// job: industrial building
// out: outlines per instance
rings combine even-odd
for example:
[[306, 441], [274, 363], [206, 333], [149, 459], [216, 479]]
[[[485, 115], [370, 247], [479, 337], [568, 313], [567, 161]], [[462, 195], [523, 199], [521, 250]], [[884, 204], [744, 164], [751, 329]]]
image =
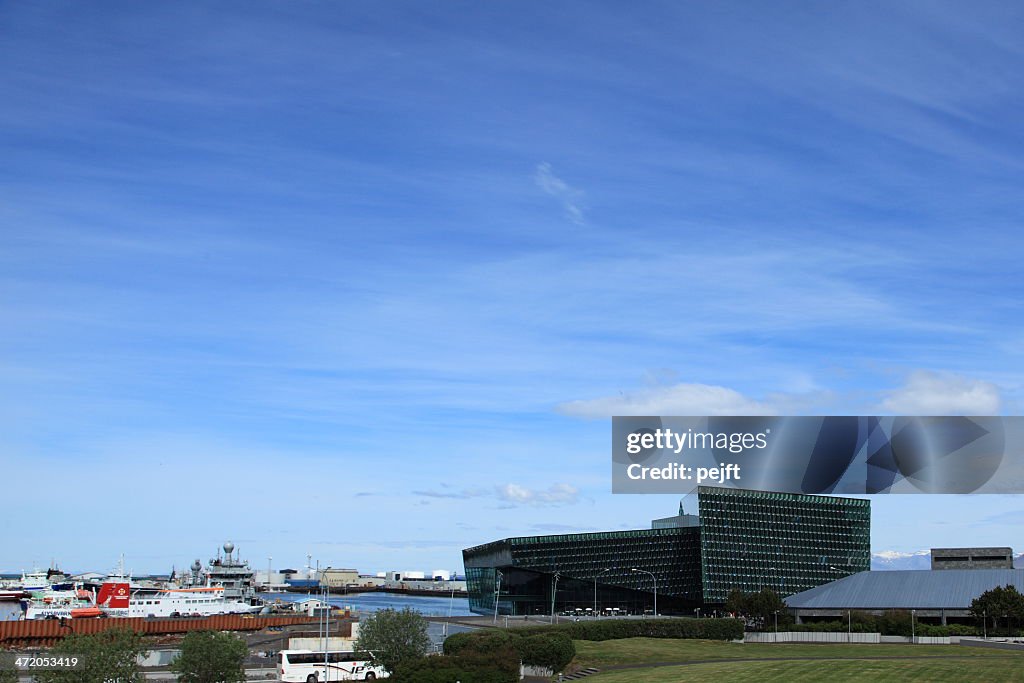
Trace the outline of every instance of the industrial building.
[[1000, 569], [1013, 569], [1013, 552], [1011, 547], [974, 547], [970, 548], [931, 548], [931, 570]]
[[484, 614], [543, 614], [566, 611], [689, 613], [722, 605], [733, 587], [747, 592], [770, 588], [781, 594], [794, 593], [869, 569], [870, 556], [870, 504], [869, 500], [699, 486], [697, 494], [697, 515], [684, 514], [652, 521], [652, 529], [508, 538], [463, 550], [471, 611]]
[[327, 567], [329, 568], [319, 570], [319, 579], [320, 585], [330, 588], [342, 588], [360, 585], [360, 581], [359, 572], [355, 569], [337, 568]]

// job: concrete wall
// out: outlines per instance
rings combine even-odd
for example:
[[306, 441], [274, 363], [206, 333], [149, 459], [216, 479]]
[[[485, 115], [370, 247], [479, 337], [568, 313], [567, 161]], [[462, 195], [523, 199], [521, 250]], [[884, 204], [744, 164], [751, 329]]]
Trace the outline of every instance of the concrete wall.
[[1011, 547], [972, 547], [970, 548], [932, 548], [931, 553], [931, 570], [968, 569], [1013, 569], [1013, 553]]

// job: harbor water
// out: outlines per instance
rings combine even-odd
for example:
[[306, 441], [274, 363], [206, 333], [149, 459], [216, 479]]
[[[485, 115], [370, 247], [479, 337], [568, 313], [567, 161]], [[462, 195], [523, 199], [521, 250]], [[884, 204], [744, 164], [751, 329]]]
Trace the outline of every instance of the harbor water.
[[[384, 609], [393, 609], [400, 610], [407, 607], [419, 612], [425, 616], [471, 616], [467, 598], [451, 597], [442, 594], [438, 596], [412, 596], [379, 592], [367, 592], [342, 595], [331, 595], [329, 599], [331, 605], [341, 608], [347, 608], [354, 612], [372, 612]], [[270, 603], [279, 600], [283, 602], [297, 602], [311, 598], [319, 598], [319, 594], [279, 593], [266, 593], [261, 596]]]

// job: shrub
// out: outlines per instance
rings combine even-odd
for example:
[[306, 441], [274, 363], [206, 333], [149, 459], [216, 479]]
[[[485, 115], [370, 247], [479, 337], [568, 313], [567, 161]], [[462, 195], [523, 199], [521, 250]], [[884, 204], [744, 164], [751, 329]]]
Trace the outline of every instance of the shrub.
[[550, 668], [553, 671], [561, 671], [575, 656], [575, 647], [569, 635], [555, 631], [539, 631], [535, 629], [518, 629], [513, 631], [497, 630], [490, 630], [456, 634], [449, 637], [444, 644], [444, 654], [457, 657], [473, 653], [487, 653], [511, 647], [519, 660], [526, 664]]
[[732, 640], [743, 638], [743, 621], [738, 619], [714, 619], [661, 618], [638, 620], [634, 619], [575, 622], [570, 624], [524, 628], [516, 631], [525, 634], [555, 632], [563, 632], [574, 640], [600, 641], [638, 637], [684, 639]]
[[489, 651], [477, 651], [470, 647], [462, 648], [459, 654], [428, 657], [404, 662], [397, 666], [392, 679], [401, 683], [491, 683], [516, 683], [519, 679], [519, 656], [511, 646], [506, 645]]
[[543, 634], [528, 635], [513, 639], [513, 644], [523, 663], [548, 668], [555, 672], [561, 671], [575, 657], [576, 651], [572, 640], [568, 635], [561, 633], [547, 633]]

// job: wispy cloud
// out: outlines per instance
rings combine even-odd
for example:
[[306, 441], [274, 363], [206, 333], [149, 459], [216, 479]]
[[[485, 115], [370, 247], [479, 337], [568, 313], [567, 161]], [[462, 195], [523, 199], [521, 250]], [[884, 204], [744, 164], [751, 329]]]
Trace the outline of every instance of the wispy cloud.
[[552, 523], [539, 523], [530, 526], [530, 530], [537, 533], [551, 534], [574, 533], [593, 531], [599, 530], [597, 527], [585, 526], [575, 526], [566, 524]]
[[[905, 384], [894, 390], [874, 392], [874, 399], [864, 403], [861, 398], [812, 384], [806, 386], [807, 391], [797, 393], [771, 392], [763, 400], [752, 398], [735, 389], [723, 386], [688, 383], [652, 386], [628, 391], [620, 391], [617, 395], [567, 401], [558, 404], [555, 410], [566, 415], [583, 418], [605, 418], [618, 415], [765, 415], [794, 414], [848, 414], [852, 412], [873, 412], [879, 414], [918, 415], [998, 415], [1002, 407], [1001, 389], [993, 383], [952, 373], [918, 370], [910, 373]], [[850, 410], [857, 403], [862, 403], [862, 411]]]
[[670, 386], [647, 388], [600, 398], [569, 401], [556, 406], [559, 412], [576, 417], [593, 418], [603, 418], [618, 415], [771, 415], [777, 412], [770, 404], [751, 399], [732, 389], [720, 386], [681, 383]]
[[566, 483], [556, 483], [545, 489], [532, 489], [516, 483], [508, 483], [490, 488], [474, 488], [455, 491], [443, 490], [414, 490], [413, 494], [424, 498], [462, 500], [487, 497], [496, 499], [504, 504], [500, 509], [507, 509], [521, 505], [534, 506], [551, 506], [575, 504], [579, 499], [579, 491], [573, 486]]
[[919, 370], [910, 374], [904, 386], [890, 392], [879, 405], [883, 412], [904, 415], [996, 415], [1000, 412], [1002, 401], [1000, 389], [992, 383], [955, 374]]
[[561, 204], [567, 218], [577, 225], [581, 225], [585, 222], [581, 203], [585, 194], [580, 190], [572, 187], [562, 179], [555, 175], [550, 164], [546, 162], [537, 165], [534, 176], [534, 180], [538, 187], [547, 194], [557, 199]]
[[483, 496], [487, 494], [487, 491], [483, 489], [466, 489], [458, 491], [446, 491], [416, 490], [411, 492], [415, 495], [430, 498], [460, 500], [464, 500]]
[[1003, 525], [1018, 527], [1024, 527], [1024, 509], [1018, 509], [1016, 510], [1011, 510], [988, 516], [974, 523], [974, 526]]
[[574, 487], [565, 483], [557, 483], [545, 490], [531, 489], [514, 483], [510, 483], [498, 488], [498, 498], [510, 504], [541, 506], [553, 506], [575, 504], [579, 499], [579, 491]]

